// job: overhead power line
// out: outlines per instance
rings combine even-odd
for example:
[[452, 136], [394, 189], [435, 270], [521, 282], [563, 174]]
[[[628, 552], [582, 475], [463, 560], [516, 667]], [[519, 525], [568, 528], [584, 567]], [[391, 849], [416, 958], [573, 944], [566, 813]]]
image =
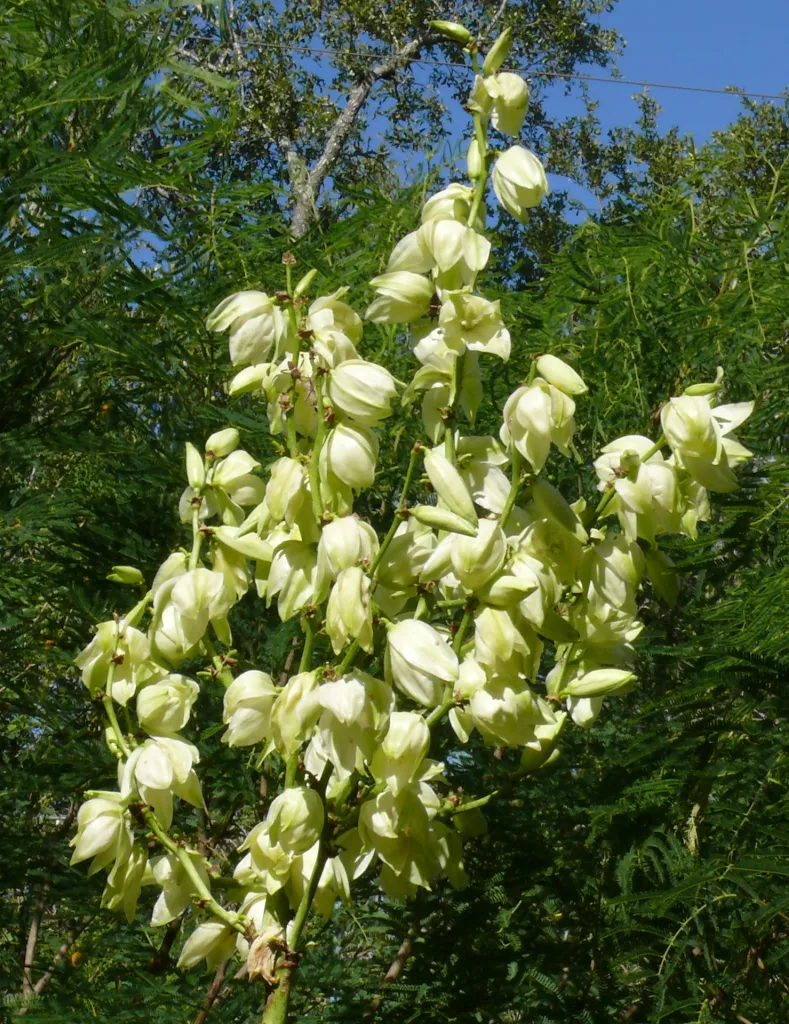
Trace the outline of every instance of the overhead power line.
[[[742, 90], [732, 87], [727, 88], [705, 87], [671, 83], [657, 82], [572, 73], [567, 73], [521, 68], [508, 69], [530, 78], [589, 81], [599, 83], [641, 87], [759, 99], [785, 101], [788, 96], [780, 94], [772, 94]], [[307, 46], [267, 43], [269, 47], [295, 53], [300, 52], [333, 57], [349, 57], [362, 60], [381, 61], [391, 57], [391, 54], [359, 53], [361, 52]], [[472, 70], [467, 64], [421, 58], [408, 58], [404, 63], [413, 63], [425, 66], [445, 67]]]

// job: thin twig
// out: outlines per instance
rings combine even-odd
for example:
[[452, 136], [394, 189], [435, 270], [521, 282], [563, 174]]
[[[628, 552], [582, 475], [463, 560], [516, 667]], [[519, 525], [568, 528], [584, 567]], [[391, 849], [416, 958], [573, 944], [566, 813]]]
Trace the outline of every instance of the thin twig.
[[194, 1020], [194, 1024], [204, 1024], [207, 1020], [212, 1008], [217, 1000], [225, 978], [229, 961], [229, 957], [218, 966], [213, 980], [207, 992], [201, 1009], [196, 1016]]

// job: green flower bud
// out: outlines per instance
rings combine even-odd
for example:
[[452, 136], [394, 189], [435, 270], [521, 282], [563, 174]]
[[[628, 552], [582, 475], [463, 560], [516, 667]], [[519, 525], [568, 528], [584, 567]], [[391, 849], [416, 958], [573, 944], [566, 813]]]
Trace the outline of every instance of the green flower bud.
[[316, 268], [313, 268], [305, 274], [297, 284], [293, 293], [293, 297], [297, 298], [304, 294], [310, 287], [318, 272]]
[[418, 505], [410, 509], [411, 514], [417, 521], [434, 529], [448, 531], [470, 537], [475, 537], [478, 529], [472, 526], [467, 520], [445, 509], [429, 505]]
[[485, 59], [483, 65], [482, 72], [485, 77], [494, 74], [503, 64], [511, 48], [512, 36], [512, 29], [508, 27], [501, 34], [494, 42]]
[[213, 459], [225, 457], [237, 448], [239, 441], [239, 433], [237, 428], [229, 427], [216, 432], [209, 436], [205, 445], [206, 456]]
[[633, 688], [636, 677], [632, 672], [622, 669], [607, 668], [593, 670], [566, 684], [562, 689], [561, 696], [569, 695], [574, 697], [589, 698], [623, 693]]
[[144, 583], [144, 578], [140, 570], [134, 567], [122, 565], [112, 566], [112, 571], [106, 578], [111, 581], [123, 584], [134, 585], [140, 585]]
[[483, 159], [477, 139], [473, 138], [469, 146], [467, 154], [467, 166], [469, 178], [474, 181], [481, 177], [484, 168]]
[[459, 472], [440, 451], [430, 451], [426, 450], [424, 454], [425, 468], [431, 483], [438, 497], [450, 511], [464, 519], [473, 526], [477, 525], [478, 519], [470, 493]]
[[187, 442], [185, 447], [186, 449], [186, 469], [189, 485], [193, 488], [195, 492], [199, 493], [205, 485], [205, 465], [202, 457], [196, 448], [191, 443]]
[[429, 27], [449, 39], [462, 45], [465, 45], [471, 41], [472, 37], [470, 32], [463, 26], [454, 22], [438, 20], [429, 21]]
[[568, 395], [578, 395], [588, 392], [588, 387], [579, 375], [570, 366], [560, 359], [550, 354], [545, 354], [536, 359], [536, 368], [538, 375], [552, 385]]

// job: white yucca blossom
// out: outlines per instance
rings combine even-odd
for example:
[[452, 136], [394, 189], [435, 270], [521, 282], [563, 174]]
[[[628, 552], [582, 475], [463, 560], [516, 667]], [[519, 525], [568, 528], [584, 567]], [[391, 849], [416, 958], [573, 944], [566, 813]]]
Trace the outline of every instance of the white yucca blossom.
[[[500, 71], [512, 39], [507, 29], [485, 57], [470, 98], [475, 137], [464, 146], [472, 184], [454, 182], [425, 201], [418, 224], [395, 245], [383, 272], [372, 279], [366, 339], [346, 286], [313, 298], [317, 268], [292, 269], [297, 258], [287, 252], [278, 291], [236, 291], [207, 318], [210, 331], [228, 332], [230, 359], [238, 368], [227, 391], [248, 396], [205, 441], [193, 437], [177, 460], [185, 482], [177, 516], [187, 528], [146, 589], [146, 575], [132, 565], [115, 565], [108, 579], [137, 590], [132, 609], [103, 623], [76, 661], [91, 696], [106, 711], [105, 741], [118, 767], [118, 792], [90, 791], [78, 814], [72, 861], [108, 872], [101, 904], [134, 919], [142, 885], [156, 886], [152, 925], [167, 925], [193, 910], [178, 966], [223, 965], [236, 953], [273, 989], [263, 1019], [284, 1021], [291, 974], [304, 946], [305, 911], [329, 916], [369, 868], [388, 897], [405, 900], [442, 879], [464, 886], [463, 839], [486, 831], [482, 806], [496, 797], [500, 782], [481, 795], [457, 788], [458, 742], [479, 739], [460, 756], [478, 758], [481, 744], [506, 750], [518, 776], [538, 771], [559, 756], [561, 732], [570, 723], [585, 729], [636, 684], [642, 589], [671, 605], [681, 592], [676, 566], [658, 544], [666, 533], [695, 537], [700, 522], [712, 516], [708, 492], [736, 487], [735, 467], [750, 455], [733, 434], [754, 408], [750, 402], [719, 405], [722, 369], [713, 382], [693, 384], [662, 407], [662, 436], [623, 435], [595, 452], [599, 495], [559, 490], [550, 456], [577, 459], [574, 418], [588, 388], [578, 369], [551, 352], [538, 353], [515, 303], [482, 295], [479, 284], [492, 259], [486, 204], [488, 177], [504, 210], [522, 221], [549, 191], [538, 157], [517, 144], [496, 155], [487, 142], [488, 127], [518, 138], [529, 92], [519, 75]], [[505, 403], [498, 438], [473, 434], [477, 414], [488, 416], [503, 376], [489, 370], [494, 360], [507, 361], [514, 344], [532, 365]], [[240, 433], [267, 419], [270, 438], [262, 460], [240, 447]], [[234, 643], [230, 623], [235, 604], [258, 597]], [[452, 23], [432, 23], [432, 30], [467, 45], [470, 31]], [[248, 829], [234, 858], [226, 845], [244, 823]], [[223, 756], [205, 743], [222, 729]], [[568, 333], [548, 347], [576, 350]], [[396, 358], [398, 381], [376, 353]], [[215, 827], [209, 819], [197, 770], [200, 766]], [[490, 769], [462, 774], [486, 782]], [[210, 401], [224, 408], [212, 380]], [[428, 756], [446, 748], [446, 765]]]

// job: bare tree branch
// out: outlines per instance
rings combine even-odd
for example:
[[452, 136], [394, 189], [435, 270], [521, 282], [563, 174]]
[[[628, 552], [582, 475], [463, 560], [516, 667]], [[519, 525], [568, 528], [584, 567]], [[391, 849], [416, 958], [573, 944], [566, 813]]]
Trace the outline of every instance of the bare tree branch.
[[[66, 939], [55, 956], [50, 967], [34, 985], [31, 996], [39, 996], [52, 978], [56, 968], [83, 932], [90, 926], [96, 915], [93, 915], [76, 929], [67, 935]], [[30, 1009], [26, 1004], [18, 1010], [18, 1015], [26, 1015]]]
[[360, 79], [349, 94], [345, 106], [339, 115], [325, 142], [322, 153], [295, 193], [296, 202], [291, 223], [291, 234], [296, 238], [303, 237], [316, 210], [316, 199], [325, 180], [338, 158], [352, 130], [361, 109], [368, 98], [372, 89], [377, 82], [389, 77], [417, 56], [432, 37], [428, 32], [424, 31], [405, 44], [385, 61], [370, 68]]
[[[233, 983], [242, 980], [247, 976], [248, 972], [246, 961], [236, 972], [228, 983], [223, 985], [214, 998], [213, 1005], [217, 1006], [225, 1000], [226, 1000], [233, 990]], [[202, 1024], [202, 1021], [195, 1020], [194, 1024]]]
[[[29, 1000], [34, 993], [35, 988], [32, 978], [32, 974], [40, 930], [46, 905], [46, 897], [53, 883], [48, 879], [44, 884], [36, 902], [26, 943], [23, 966], [22, 991], [23, 1002]], [[68, 811], [60, 824], [56, 836], [61, 837], [68, 833], [77, 814], [78, 806], [77, 802], [71, 801]], [[51, 861], [51, 871], [55, 871], [58, 864], [57, 855]]]
[[193, 1024], [205, 1024], [213, 1006], [216, 1001], [221, 989], [226, 975], [229, 959], [224, 961], [218, 966], [213, 980], [208, 990], [201, 1009], [195, 1017]]
[[27, 1001], [33, 996], [34, 985], [32, 977], [32, 970], [35, 960], [35, 956], [39, 933], [46, 903], [46, 895], [50, 887], [50, 883], [46, 882], [36, 902], [26, 943], [23, 968], [22, 991], [23, 1000]]
[[[390, 985], [396, 981], [405, 967], [413, 951], [413, 941], [416, 935], [417, 929], [415, 925], [410, 927], [394, 959], [390, 965], [381, 983], [382, 988]], [[373, 997], [364, 1016], [371, 1016], [379, 1009], [384, 997], [383, 991]]]
[[509, 0], [502, 0], [501, 4], [488, 25], [486, 33], [487, 38], [491, 37], [494, 29], [502, 18], [506, 10]]
[[164, 974], [170, 965], [170, 952], [181, 927], [185, 914], [185, 912], [168, 923], [161, 944], [147, 966], [149, 971], [153, 975]]

